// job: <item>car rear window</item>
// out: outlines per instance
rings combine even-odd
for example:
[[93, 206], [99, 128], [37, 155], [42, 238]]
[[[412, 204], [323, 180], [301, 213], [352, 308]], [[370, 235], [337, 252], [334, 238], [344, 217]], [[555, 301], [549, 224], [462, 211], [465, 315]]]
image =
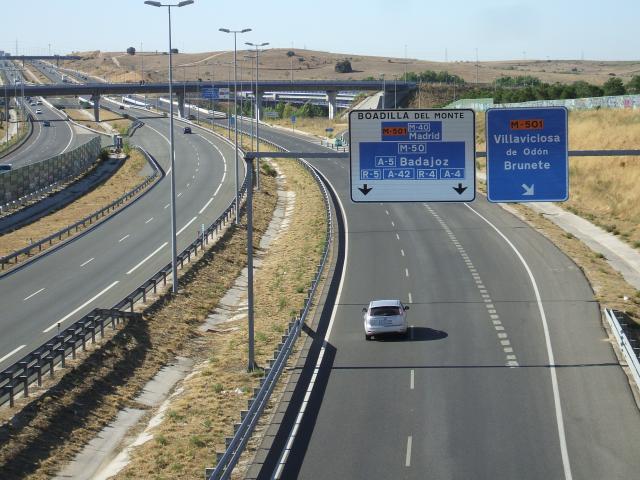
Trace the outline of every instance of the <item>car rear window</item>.
[[394, 306], [382, 306], [380, 307], [372, 307], [370, 314], [372, 316], [386, 316], [401, 315], [401, 308]]

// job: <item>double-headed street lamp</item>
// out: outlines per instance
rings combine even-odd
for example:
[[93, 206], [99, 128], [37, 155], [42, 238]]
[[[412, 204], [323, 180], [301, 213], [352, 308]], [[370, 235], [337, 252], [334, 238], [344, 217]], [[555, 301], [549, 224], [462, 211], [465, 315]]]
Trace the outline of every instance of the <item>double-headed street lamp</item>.
[[185, 0], [175, 4], [163, 4], [157, 1], [146, 0], [144, 3], [156, 7], [167, 7], [168, 11], [169, 39], [169, 100], [170, 110], [169, 114], [170, 124], [170, 133], [171, 191], [171, 238], [172, 260], [172, 272], [173, 280], [172, 289], [173, 293], [178, 293], [178, 287], [176, 231], [176, 217], [175, 184], [175, 162], [174, 139], [173, 106], [173, 92], [172, 85], [173, 81], [172, 72], [172, 54], [171, 31], [171, 7], [182, 7], [194, 3], [194, 0]]
[[[257, 44], [250, 42], [245, 42], [246, 45], [255, 47], [256, 55], [256, 58], [255, 96], [254, 101], [256, 129], [256, 152], [259, 152], [259, 132], [260, 110], [259, 105], [261, 105], [259, 83], [259, 56], [260, 48], [270, 44], [267, 42]], [[259, 157], [257, 157], [256, 180], [256, 189], [260, 189], [260, 163]]]
[[249, 28], [238, 30], [232, 30], [224, 28], [220, 28], [219, 31], [226, 33], [232, 33], [234, 37], [234, 117], [235, 152], [235, 224], [239, 225], [239, 188], [238, 181], [238, 142], [237, 109], [237, 33], [245, 33], [252, 30]]

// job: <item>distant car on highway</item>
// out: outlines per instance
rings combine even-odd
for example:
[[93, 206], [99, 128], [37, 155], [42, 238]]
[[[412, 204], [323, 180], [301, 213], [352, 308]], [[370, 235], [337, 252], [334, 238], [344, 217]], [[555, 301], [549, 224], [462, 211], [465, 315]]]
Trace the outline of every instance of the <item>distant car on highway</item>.
[[189, 126], [185, 127], [184, 128], [183, 133], [186, 134], [191, 134], [192, 132], [191, 127], [187, 127]]
[[42, 100], [37, 100], [36, 103], [37, 105], [41, 105], [43, 104]]
[[42, 114], [42, 110], [40, 109], [36, 109], [35, 113], [38, 114]]
[[5, 171], [10, 171], [12, 168], [12, 164], [0, 164], [0, 172]]
[[409, 306], [403, 305], [401, 301], [397, 300], [374, 300], [369, 303], [369, 306], [362, 309], [364, 321], [365, 336], [366, 340], [370, 340], [372, 336], [383, 334], [395, 333], [397, 334], [406, 335], [408, 329], [408, 325], [406, 311], [409, 310]]
[[44, 121], [43, 122], [43, 126], [46, 127], [50, 127], [50, 121], [46, 120]]

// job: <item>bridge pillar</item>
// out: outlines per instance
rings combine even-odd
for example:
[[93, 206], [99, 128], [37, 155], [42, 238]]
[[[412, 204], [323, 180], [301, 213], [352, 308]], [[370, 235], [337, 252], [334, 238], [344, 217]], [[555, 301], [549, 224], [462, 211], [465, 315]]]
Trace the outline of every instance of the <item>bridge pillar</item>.
[[100, 121], [99, 117], [100, 105], [100, 95], [98, 94], [92, 94], [91, 99], [94, 105], [94, 113], [95, 121], [98, 122]]
[[328, 113], [329, 119], [334, 119], [337, 108], [336, 102], [337, 92], [335, 91], [327, 91], [327, 95], [328, 107], [329, 112]]
[[185, 98], [184, 93], [176, 93], [177, 97], [178, 107], [179, 117], [184, 119], [185, 115]]

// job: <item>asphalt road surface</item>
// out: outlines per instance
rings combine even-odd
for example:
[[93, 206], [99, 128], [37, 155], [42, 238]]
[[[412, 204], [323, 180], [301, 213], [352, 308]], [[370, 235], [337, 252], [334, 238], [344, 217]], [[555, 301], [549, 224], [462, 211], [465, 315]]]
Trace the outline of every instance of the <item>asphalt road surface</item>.
[[[337, 192], [344, 215], [346, 266], [334, 308], [319, 321], [309, 354], [297, 366], [304, 370], [274, 441], [256, 476], [269, 479], [276, 471], [282, 478], [553, 479], [637, 478], [640, 467], [637, 445], [640, 441], [640, 417], [625, 375], [618, 363], [601, 325], [599, 309], [590, 286], [576, 265], [541, 235], [498, 206], [487, 202], [482, 195], [471, 204], [354, 204], [349, 199], [348, 160], [328, 159], [311, 161]], [[410, 305], [408, 339], [389, 338], [365, 341], [361, 308], [374, 298], [397, 298]], [[263, 127], [261, 134], [294, 152], [323, 151], [321, 146]], [[291, 435], [305, 396], [309, 394], [302, 420]], [[320, 370], [311, 389], [308, 382], [315, 366]], [[281, 462], [287, 441], [293, 442], [285, 462]]]
[[[65, 327], [96, 307], [110, 308], [170, 261], [170, 180], [169, 175], [140, 199], [97, 227], [66, 245], [0, 278], [0, 370], [56, 334], [58, 321]], [[235, 191], [233, 146], [195, 128], [193, 135], [184, 135], [180, 123], [176, 121], [175, 132], [178, 252], [196, 239], [202, 224], [209, 225], [232, 201]], [[168, 120], [158, 117], [145, 119], [145, 126], [137, 131], [131, 141], [141, 145], [153, 155], [167, 172], [169, 168], [168, 139]], [[240, 178], [244, 179], [244, 170], [240, 171]]]

